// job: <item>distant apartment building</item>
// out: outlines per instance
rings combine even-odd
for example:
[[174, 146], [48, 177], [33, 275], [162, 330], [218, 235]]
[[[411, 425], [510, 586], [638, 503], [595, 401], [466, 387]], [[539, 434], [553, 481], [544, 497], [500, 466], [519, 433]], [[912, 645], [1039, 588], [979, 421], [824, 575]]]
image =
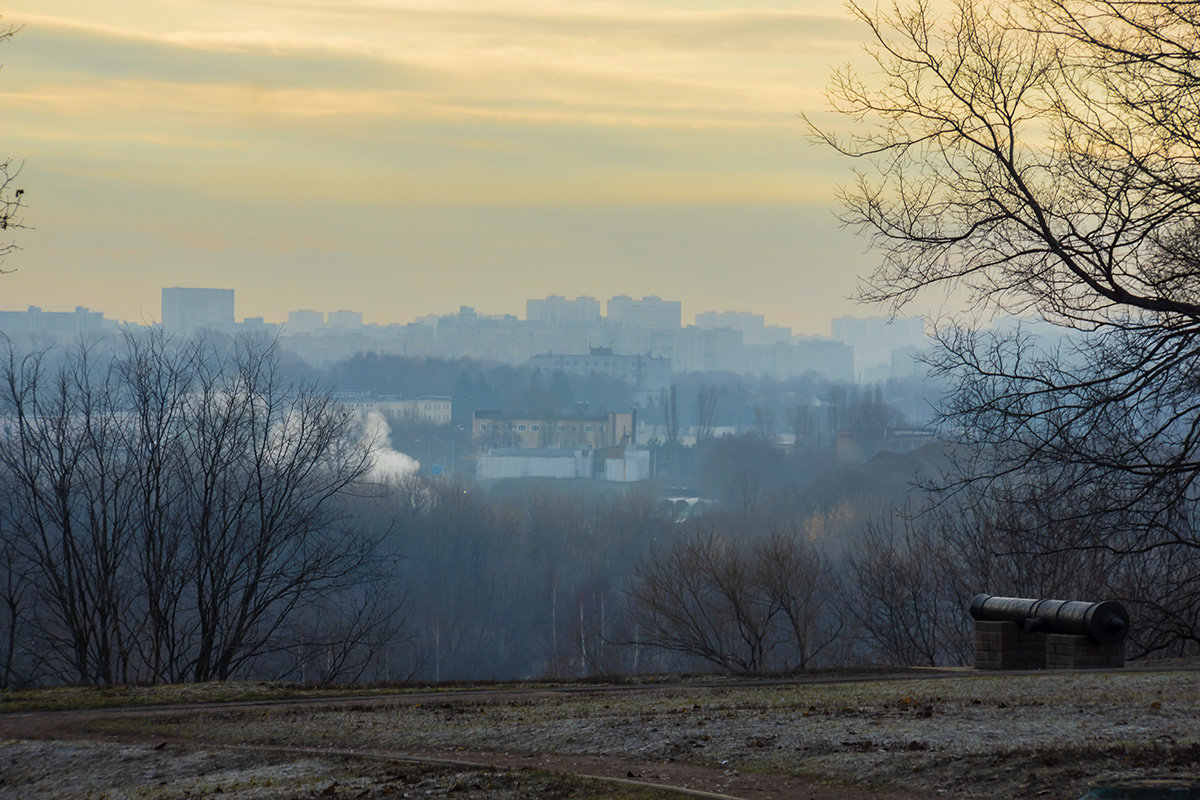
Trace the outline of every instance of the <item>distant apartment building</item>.
[[540, 299], [530, 299], [526, 301], [526, 317], [527, 321], [558, 324], [565, 323], [584, 323], [596, 321], [601, 318], [600, 305], [596, 299], [586, 296], [581, 296], [571, 300], [556, 295]]
[[237, 325], [237, 330], [243, 333], [273, 336], [278, 332], [279, 326], [277, 323], [267, 323], [262, 316], [244, 318], [242, 322]]
[[743, 372], [743, 345], [741, 331], [726, 328], [706, 329], [692, 326], [675, 331], [672, 358], [673, 368], [678, 372], [717, 371]]
[[831, 323], [832, 337], [853, 347], [855, 355], [855, 375], [860, 381], [871, 382], [889, 377], [891, 372], [892, 350], [910, 347], [924, 351], [928, 343], [925, 333], [924, 321], [919, 318], [901, 318], [891, 319], [879, 317], [859, 318], [846, 316], [833, 319]]
[[231, 331], [234, 326], [234, 289], [169, 287], [162, 289], [162, 326], [167, 334], [189, 334], [201, 330]]
[[[656, 329], [609, 324], [608, 344], [616, 353], [631, 354], [638, 354], [671, 359], [675, 356], [676, 337], [680, 329]], [[673, 369], [678, 369], [677, 365], [673, 364]]]
[[85, 336], [99, 335], [117, 328], [118, 322], [105, 319], [102, 312], [92, 311], [85, 307], [77, 307], [72, 311], [47, 311], [32, 305], [21, 311], [0, 311], [0, 332], [11, 338], [47, 340], [65, 340]]
[[790, 372], [783, 375], [800, 375], [814, 373], [836, 382], [854, 382], [855, 350], [852, 346], [840, 341], [822, 337], [794, 337], [793, 342], [793, 359]]
[[626, 295], [612, 297], [608, 302], [606, 317], [610, 324], [618, 324], [624, 327], [654, 330], [678, 330], [682, 323], [681, 305], [680, 301], [667, 301], [655, 296], [644, 297], [640, 300], [635, 300]]
[[784, 342], [790, 342], [792, 335], [791, 328], [780, 326], [767, 326], [763, 315], [748, 312], [730, 311], [721, 312], [707, 311], [695, 315], [695, 326], [704, 329], [728, 328], [742, 332], [742, 340], [745, 345], [772, 345]]
[[323, 312], [307, 309], [289, 311], [285, 330], [289, 334], [313, 334], [325, 324], [325, 316]]
[[563, 372], [568, 374], [587, 375], [593, 372], [623, 380], [632, 387], [635, 402], [645, 404], [656, 398], [671, 385], [672, 361], [668, 358], [644, 355], [625, 355], [615, 354], [612, 348], [597, 348], [589, 348], [588, 354], [561, 354], [547, 353], [533, 356], [530, 360], [530, 365], [545, 372]]
[[386, 395], [377, 395], [340, 392], [333, 395], [336, 401], [363, 416], [373, 412], [395, 419], [411, 419], [439, 425], [447, 425], [451, 423], [452, 415], [452, 398], [448, 396], [425, 396], [409, 399]]
[[636, 414], [632, 411], [594, 414], [518, 413], [505, 413], [497, 411], [476, 411], [473, 416], [473, 438], [482, 447], [571, 450], [608, 448], [636, 444]]
[[342, 330], [356, 330], [362, 328], [364, 324], [363, 319], [363, 315], [361, 312], [349, 310], [339, 310], [328, 313], [328, 318], [326, 323], [329, 328]]

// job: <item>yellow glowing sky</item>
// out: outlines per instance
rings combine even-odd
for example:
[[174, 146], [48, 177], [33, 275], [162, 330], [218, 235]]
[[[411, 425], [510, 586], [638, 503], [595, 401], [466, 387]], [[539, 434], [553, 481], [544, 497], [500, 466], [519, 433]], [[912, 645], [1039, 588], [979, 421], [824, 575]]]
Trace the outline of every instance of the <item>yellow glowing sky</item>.
[[856, 56], [862, 34], [835, 0], [741, 3], [710, 0], [644, 2], [363, 0], [0, 0], [3, 22], [23, 28], [0, 52], [0, 154], [25, 161], [21, 180], [29, 206], [9, 275], [0, 278], [0, 308], [89, 306], [125, 320], [157, 320], [162, 285], [215, 286], [237, 289], [237, 315], [280, 320], [290, 308], [358, 309], [374, 322], [402, 321], [471, 304], [483, 313], [524, 313], [524, 299], [549, 295], [655, 294], [683, 301], [685, 318], [707, 309], [750, 309], [802, 332], [826, 332], [830, 315], [874, 313], [844, 300], [874, 257], [833, 219], [831, 195], [850, 167], [808, 142], [798, 112], [820, 112], [829, 69]]

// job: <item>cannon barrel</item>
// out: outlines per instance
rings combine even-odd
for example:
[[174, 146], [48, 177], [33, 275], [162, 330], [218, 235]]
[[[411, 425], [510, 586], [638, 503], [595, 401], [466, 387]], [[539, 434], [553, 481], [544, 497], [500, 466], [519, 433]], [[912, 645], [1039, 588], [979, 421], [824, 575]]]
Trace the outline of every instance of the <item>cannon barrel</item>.
[[1009, 621], [1022, 625], [1028, 630], [1062, 634], [1087, 635], [1100, 644], [1120, 644], [1129, 632], [1130, 619], [1127, 610], [1116, 601], [1089, 602], [1003, 597], [980, 594], [971, 599], [970, 615], [977, 620]]

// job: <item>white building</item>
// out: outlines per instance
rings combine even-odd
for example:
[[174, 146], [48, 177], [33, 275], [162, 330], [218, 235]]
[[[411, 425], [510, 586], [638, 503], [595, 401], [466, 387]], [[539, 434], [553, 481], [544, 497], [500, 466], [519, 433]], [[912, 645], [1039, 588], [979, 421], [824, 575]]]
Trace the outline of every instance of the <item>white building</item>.
[[600, 480], [611, 482], [635, 482], [651, 478], [650, 451], [627, 448], [614, 448], [609, 450], [538, 450], [520, 449], [512, 450], [494, 449], [479, 456], [476, 463], [476, 481], [527, 478], [531, 477]]
[[187, 334], [202, 330], [231, 331], [234, 326], [234, 289], [169, 287], [162, 289], [162, 325], [167, 334]]
[[530, 299], [526, 301], [526, 320], [531, 321], [559, 324], [564, 323], [583, 323], [596, 321], [601, 318], [599, 302], [594, 298], [587, 296], [581, 296], [569, 301], [561, 296], [554, 295], [541, 299]]
[[704, 329], [715, 329], [726, 328], [742, 332], [742, 342], [747, 345], [772, 345], [782, 342], [789, 342], [792, 337], [791, 329], [783, 326], [767, 326], [763, 315], [748, 312], [730, 311], [721, 312], [707, 311], [695, 315], [695, 326]]
[[343, 330], [356, 330], [360, 329], [364, 326], [362, 313], [357, 311], [349, 310], [339, 310], [328, 313], [327, 327]]
[[679, 330], [682, 324], [681, 301], [666, 301], [656, 296], [645, 297], [640, 300], [635, 300], [626, 295], [612, 297], [607, 304], [607, 318], [610, 323], [615, 323], [627, 328], [638, 328], [650, 330]]
[[53, 340], [65, 340], [85, 336], [99, 335], [117, 328], [118, 324], [115, 320], [105, 319], [102, 312], [92, 311], [85, 307], [77, 307], [72, 311], [47, 311], [37, 306], [30, 306], [24, 311], [0, 311], [0, 332], [12, 338], [29, 338]]
[[675, 331], [672, 364], [675, 372], [714, 371], [744, 372], [742, 335], [740, 331], [727, 328], [706, 329], [692, 326]]
[[423, 396], [411, 399], [405, 399], [392, 396], [343, 392], [334, 394], [334, 400], [352, 409], [362, 416], [375, 412], [394, 419], [412, 419], [439, 425], [449, 425], [452, 419], [452, 398], [448, 396]]

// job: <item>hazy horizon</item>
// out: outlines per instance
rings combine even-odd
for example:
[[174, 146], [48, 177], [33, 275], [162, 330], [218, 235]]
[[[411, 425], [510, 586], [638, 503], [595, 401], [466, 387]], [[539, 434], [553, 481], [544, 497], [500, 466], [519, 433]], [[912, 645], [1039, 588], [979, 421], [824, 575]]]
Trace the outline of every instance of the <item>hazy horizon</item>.
[[121, 1], [99, 5], [81, 0], [15, 0], [0, 7], [4, 23], [21, 29], [0, 51], [0, 98], [7, 122], [2, 156], [21, 162], [28, 209], [0, 290], [0, 306], [92, 307], [129, 322], [157, 319], [163, 285], [235, 288], [238, 315], [283, 320], [290, 309], [358, 309], [369, 322], [402, 321], [467, 305], [484, 314], [523, 314], [526, 298], [653, 294], [682, 301], [685, 321], [705, 310], [750, 310], [800, 333], [826, 333], [830, 317], [884, 313], [846, 299], [877, 259], [834, 216], [836, 184], [850, 179], [849, 166], [809, 142], [799, 113], [822, 114], [828, 72], [857, 54], [863, 35], [837, 2], [591, 2], [564, 4], [525, 0], [498, 9], [478, 2], [354, 0], [330, 8], [303, 0]]

